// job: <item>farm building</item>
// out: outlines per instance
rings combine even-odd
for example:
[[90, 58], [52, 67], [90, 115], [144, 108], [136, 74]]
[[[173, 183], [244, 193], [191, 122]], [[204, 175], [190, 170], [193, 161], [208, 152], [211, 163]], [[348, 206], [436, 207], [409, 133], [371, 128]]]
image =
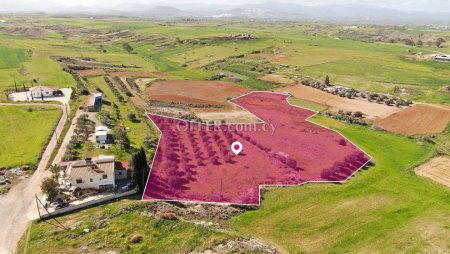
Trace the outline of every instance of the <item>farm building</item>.
[[[77, 187], [81, 189], [86, 189], [107, 190], [115, 188], [116, 184], [116, 180], [126, 179], [127, 177], [127, 167], [125, 168], [121, 163], [116, 164], [114, 156], [103, 156], [97, 158], [74, 161], [66, 163], [66, 168], [62, 175], [62, 185], [66, 188]], [[120, 178], [116, 179], [116, 174]]]
[[434, 60], [441, 61], [449, 61], [450, 63], [450, 55], [443, 54], [439, 54], [435, 56], [434, 55]]
[[102, 144], [103, 144], [107, 143], [109, 139], [108, 138], [109, 128], [106, 126], [99, 126], [95, 128], [95, 134], [96, 142]]
[[115, 162], [115, 179], [116, 181], [121, 180], [125, 180], [130, 178], [131, 177], [129, 169], [129, 165], [128, 162], [122, 161], [120, 162]]
[[31, 96], [31, 97], [36, 99], [45, 98], [51, 97], [64, 96], [63, 92], [57, 87], [41, 86], [36, 86], [29, 89]]
[[85, 103], [85, 111], [90, 112], [95, 112], [100, 110], [101, 109], [102, 101], [102, 93], [96, 93], [88, 96]]

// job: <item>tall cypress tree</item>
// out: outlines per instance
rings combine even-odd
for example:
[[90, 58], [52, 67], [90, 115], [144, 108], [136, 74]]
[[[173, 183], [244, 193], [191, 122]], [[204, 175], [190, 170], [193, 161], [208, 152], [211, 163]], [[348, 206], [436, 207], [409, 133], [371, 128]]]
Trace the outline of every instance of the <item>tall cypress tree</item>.
[[149, 167], [147, 162], [145, 150], [144, 150], [142, 146], [139, 151], [135, 154], [133, 155], [132, 160], [132, 167], [133, 171], [132, 173], [132, 177], [134, 181], [137, 185], [138, 191], [141, 193], [143, 193], [149, 173]]

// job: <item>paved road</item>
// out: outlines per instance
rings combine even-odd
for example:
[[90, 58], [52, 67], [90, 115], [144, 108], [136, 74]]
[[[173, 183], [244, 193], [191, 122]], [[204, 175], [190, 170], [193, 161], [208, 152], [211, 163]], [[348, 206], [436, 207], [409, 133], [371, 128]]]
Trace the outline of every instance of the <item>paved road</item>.
[[[34, 197], [34, 195], [40, 193], [40, 185], [43, 179], [51, 174], [45, 167], [56, 145], [56, 135], [60, 136], [62, 132], [64, 124], [67, 120], [67, 113], [64, 105], [46, 104], [31, 103], [23, 104], [14, 104], [0, 103], [0, 105], [43, 106], [59, 107], [63, 113], [55, 131], [38, 165], [37, 169], [31, 177], [20, 182], [16, 185], [12, 187], [8, 193], [0, 198], [0, 254], [15, 253], [17, 245], [20, 238], [26, 230], [32, 220], [38, 218], [38, 214]], [[62, 155], [56, 158], [60, 159]], [[66, 141], [66, 136], [64, 141]]]

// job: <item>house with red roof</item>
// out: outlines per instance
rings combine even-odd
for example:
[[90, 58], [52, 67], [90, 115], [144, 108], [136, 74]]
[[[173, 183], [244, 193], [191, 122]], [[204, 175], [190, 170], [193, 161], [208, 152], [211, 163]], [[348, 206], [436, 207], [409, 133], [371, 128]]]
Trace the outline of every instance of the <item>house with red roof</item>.
[[101, 156], [96, 158], [67, 162], [63, 174], [62, 180], [62, 185], [66, 188], [76, 187], [82, 189], [110, 190], [116, 188], [116, 181], [126, 179], [128, 178], [128, 164], [125, 162], [116, 162], [114, 156]]

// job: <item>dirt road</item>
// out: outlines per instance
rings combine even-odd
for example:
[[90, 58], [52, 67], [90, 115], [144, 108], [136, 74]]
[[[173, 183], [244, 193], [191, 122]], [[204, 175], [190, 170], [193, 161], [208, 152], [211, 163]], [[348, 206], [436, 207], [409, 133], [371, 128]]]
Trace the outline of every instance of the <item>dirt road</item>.
[[42, 106], [59, 107], [62, 111], [62, 116], [49, 143], [44, 152], [36, 170], [30, 178], [23, 180], [16, 185], [12, 187], [8, 193], [0, 198], [0, 223], [1, 227], [0, 234], [0, 254], [14, 253], [20, 238], [26, 230], [32, 220], [38, 218], [38, 214], [35, 203], [34, 195], [40, 192], [40, 186], [42, 179], [51, 174], [46, 168], [47, 163], [56, 145], [56, 134], [59, 138], [62, 132], [64, 124], [67, 120], [67, 113], [65, 109], [64, 110], [65, 105], [46, 104], [31, 103], [27, 104], [8, 104], [2, 103], [1, 105], [35, 106]]
[[366, 101], [368, 100], [342, 98], [314, 88], [302, 85], [295, 85], [282, 88], [275, 89], [276, 92], [290, 92], [294, 97], [305, 100], [310, 101], [324, 105], [328, 107], [330, 111], [334, 111], [336, 112], [340, 110], [349, 111], [360, 111], [365, 114], [368, 119], [372, 120], [386, 117], [392, 114], [403, 109], [400, 108], [388, 106], [384, 104], [380, 104]]

